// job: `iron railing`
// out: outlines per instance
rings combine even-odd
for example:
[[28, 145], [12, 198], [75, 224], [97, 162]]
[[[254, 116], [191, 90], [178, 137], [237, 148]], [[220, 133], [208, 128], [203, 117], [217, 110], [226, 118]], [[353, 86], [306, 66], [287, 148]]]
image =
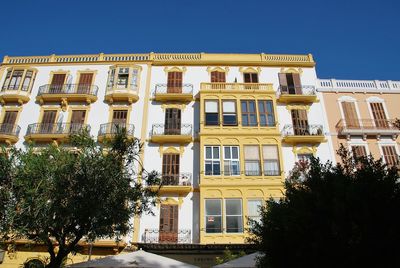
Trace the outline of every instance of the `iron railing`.
[[192, 135], [192, 124], [178, 124], [172, 123], [174, 124], [154, 124], [152, 125], [151, 136], [173, 135]]
[[299, 126], [288, 124], [286, 125], [285, 125], [282, 131], [283, 136], [319, 136], [324, 135], [323, 129], [323, 125], [305, 125]]
[[171, 243], [186, 244], [190, 244], [192, 240], [191, 237], [191, 230], [189, 229], [179, 229], [175, 232], [168, 232], [157, 229], [153, 228], [155, 229], [145, 229], [145, 231], [143, 235], [143, 239], [144, 243]]
[[0, 134], [13, 136], [17, 136], [18, 138], [20, 131], [21, 127], [15, 124], [0, 124]]
[[38, 96], [40, 96], [44, 94], [85, 94], [90, 95], [97, 96], [98, 88], [98, 86], [89, 84], [67, 84], [57, 85], [47, 84], [39, 87]]
[[161, 181], [162, 185], [167, 186], [191, 186], [192, 184], [192, 175], [191, 173], [183, 172], [182, 173], [176, 174], [162, 174], [161, 177]]
[[172, 85], [167, 84], [156, 84], [154, 93], [154, 96], [157, 96], [157, 94], [193, 94], [193, 84]]
[[106, 88], [106, 94], [108, 93], [112, 93], [112, 92], [120, 90], [125, 91], [131, 91], [137, 94], [138, 92], [138, 86], [134, 84], [128, 85], [124, 84], [120, 84], [116, 83], [117, 84], [109, 85]]
[[297, 86], [292, 85], [290, 86], [279, 86], [278, 93], [278, 95], [299, 95], [314, 96], [316, 95], [316, 91], [314, 86], [305, 85]]
[[261, 83], [226, 83], [214, 82], [212, 83], [201, 83], [201, 89], [206, 90], [225, 90], [223, 91], [232, 90], [272, 90], [271, 84]]
[[28, 125], [27, 134], [27, 135], [36, 134], [75, 134], [79, 133], [84, 130], [90, 131], [90, 125], [75, 123], [36, 123]]
[[394, 124], [394, 120], [380, 119], [358, 119], [350, 120], [346, 121], [345, 119], [340, 119], [336, 126], [338, 133], [353, 132], [390, 132], [394, 132], [398, 133], [400, 131]]
[[128, 136], [133, 136], [134, 134], [134, 126], [133, 124], [129, 124], [122, 122], [113, 122], [109, 123], [101, 124], [100, 127], [98, 134], [99, 136], [108, 135], [115, 135], [121, 133], [125, 129], [127, 137]]

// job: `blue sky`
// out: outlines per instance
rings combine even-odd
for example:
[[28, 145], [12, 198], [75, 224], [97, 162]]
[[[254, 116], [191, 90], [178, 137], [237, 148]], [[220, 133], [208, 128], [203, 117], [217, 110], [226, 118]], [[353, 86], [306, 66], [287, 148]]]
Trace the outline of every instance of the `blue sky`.
[[179, 52], [266, 53], [312, 53], [317, 63], [317, 71], [320, 78], [400, 80], [400, 0], [360, 1], [356, 0], [282, 1], [191, 0], [149, 0], [145, 1], [127, 0], [69, 0], [65, 1], [53, 0], [21, 0], [1, 2], [1, 11], [2, 32], [0, 40], [0, 57], [7, 55], [37, 55], [99, 53]]

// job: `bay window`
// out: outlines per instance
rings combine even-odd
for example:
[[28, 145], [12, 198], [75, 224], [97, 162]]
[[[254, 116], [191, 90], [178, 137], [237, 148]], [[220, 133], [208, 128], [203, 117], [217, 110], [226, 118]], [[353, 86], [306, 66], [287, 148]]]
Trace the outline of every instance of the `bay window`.
[[257, 126], [257, 121], [256, 108], [255, 101], [249, 100], [243, 100], [241, 101], [242, 119], [242, 125], [245, 126]]
[[205, 146], [205, 175], [220, 175], [220, 147], [218, 146]]
[[216, 100], [206, 100], [205, 103], [205, 124], [206, 126], [213, 125], [219, 125], [219, 118], [218, 105], [218, 101]]
[[260, 164], [259, 146], [257, 145], [245, 145], [244, 148], [245, 168], [245, 172], [246, 176], [256, 176], [261, 175]]
[[278, 147], [275, 145], [264, 145], [263, 148], [264, 171], [264, 176], [276, 176], [280, 175], [280, 167], [279, 162]]
[[259, 116], [260, 126], [275, 126], [275, 121], [273, 108], [273, 104], [271, 100], [259, 100], [258, 103], [258, 108]]
[[228, 101], [227, 100], [223, 100], [222, 103], [222, 111], [223, 125], [237, 125], [236, 102], [237, 101], [232, 100]]
[[24, 69], [12, 69], [7, 72], [2, 88], [2, 91], [9, 90], [13, 90], [30, 91], [32, 87], [34, 78], [35, 72], [34, 70]]
[[224, 175], [229, 176], [236, 175], [240, 175], [239, 153], [239, 147], [237, 146], [224, 146]]
[[112, 67], [109, 72], [107, 87], [109, 90], [116, 89], [125, 89], [136, 90], [138, 87], [139, 75], [139, 71], [138, 67], [121, 66], [117, 67]]

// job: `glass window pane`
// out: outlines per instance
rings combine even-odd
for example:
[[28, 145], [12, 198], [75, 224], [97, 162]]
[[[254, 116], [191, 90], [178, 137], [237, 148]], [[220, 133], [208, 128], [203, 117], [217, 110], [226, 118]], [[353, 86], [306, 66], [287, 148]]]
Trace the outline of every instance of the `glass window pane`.
[[220, 175], [220, 162], [218, 162], [214, 161], [213, 164], [213, 175]]
[[243, 101], [241, 103], [242, 108], [242, 112], [247, 112], [247, 102]]
[[232, 159], [239, 159], [238, 152], [238, 147], [235, 146], [230, 148], [232, 148]]
[[255, 112], [255, 102], [254, 101], [250, 101], [249, 104], [249, 112]]
[[214, 146], [213, 149], [213, 159], [219, 159], [219, 147], [218, 146]]
[[206, 215], [221, 215], [221, 200], [219, 199], [207, 199], [209, 200], [205, 200], [205, 211]]
[[240, 216], [227, 216], [226, 219], [226, 232], [229, 233], [239, 233], [243, 232], [242, 221], [242, 217]]
[[245, 159], [248, 160], [259, 160], [259, 147], [256, 145], [245, 145], [244, 147], [244, 151]]
[[219, 123], [218, 114], [212, 113], [206, 113], [205, 118], [206, 122], [204, 123], [207, 125], [218, 125]]
[[259, 216], [260, 214], [260, 208], [262, 205], [262, 200], [248, 200], [248, 216]]
[[266, 159], [278, 159], [278, 149], [276, 145], [264, 145], [263, 148], [263, 158]]
[[231, 147], [229, 146], [224, 146], [225, 158], [226, 159], [230, 159], [231, 157]]
[[206, 147], [206, 157], [207, 159], [211, 159], [212, 157], [212, 148], [210, 147]]
[[206, 233], [221, 233], [222, 231], [222, 217], [220, 216], [206, 216]]
[[241, 200], [239, 199], [227, 199], [225, 200], [226, 204], [226, 215], [241, 215], [241, 210], [242, 212], [241, 205]]
[[235, 106], [235, 102], [233, 101], [223, 101], [223, 112], [226, 113], [235, 113], [236, 111]]
[[218, 102], [216, 101], [205, 101], [205, 112], [208, 113], [218, 113]]

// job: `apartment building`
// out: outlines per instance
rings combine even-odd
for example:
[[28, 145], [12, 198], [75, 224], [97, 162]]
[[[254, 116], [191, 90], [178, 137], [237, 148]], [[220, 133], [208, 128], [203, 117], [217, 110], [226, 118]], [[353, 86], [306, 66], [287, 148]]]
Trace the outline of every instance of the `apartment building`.
[[[85, 127], [100, 142], [113, 136], [119, 127], [126, 127], [128, 136], [139, 138], [144, 144], [141, 156], [145, 169], [159, 171], [163, 184], [159, 194], [159, 201], [153, 209], [154, 215], [143, 215], [132, 219], [133, 231], [121, 244], [110, 241], [95, 241], [92, 254], [97, 256], [115, 254], [128, 245], [171, 256], [196, 265], [212, 264], [216, 254], [227, 246], [241, 249], [246, 248], [248, 219], [259, 219], [258, 207], [268, 198], [278, 199], [284, 195], [283, 183], [296, 161], [315, 155], [323, 161], [335, 160], [336, 136], [329, 135], [334, 127], [331, 114], [338, 109], [331, 107], [327, 95], [316, 76], [315, 61], [311, 55], [235, 54], [214, 54], [202, 53], [182, 54], [160, 53], [116, 55], [103, 53], [94, 55], [5, 57], [0, 68], [0, 124], [0, 143], [21, 147], [32, 142], [38, 147], [53, 143], [67, 147], [69, 135]], [[20, 264], [31, 258], [42, 258], [43, 254], [32, 250], [7, 261], [13, 264]], [[73, 261], [87, 260], [88, 250], [73, 257]]]
[[[322, 93], [325, 108], [332, 139], [333, 145], [335, 152], [342, 144], [357, 156], [365, 156], [370, 154], [376, 159], [382, 158], [385, 163], [391, 165], [397, 165], [400, 151], [398, 146], [400, 130], [393, 124], [396, 118], [400, 118], [400, 81], [360, 80], [350, 80], [320, 79], [318, 82], [318, 91]], [[339, 157], [336, 154], [336, 160], [339, 161]]]

